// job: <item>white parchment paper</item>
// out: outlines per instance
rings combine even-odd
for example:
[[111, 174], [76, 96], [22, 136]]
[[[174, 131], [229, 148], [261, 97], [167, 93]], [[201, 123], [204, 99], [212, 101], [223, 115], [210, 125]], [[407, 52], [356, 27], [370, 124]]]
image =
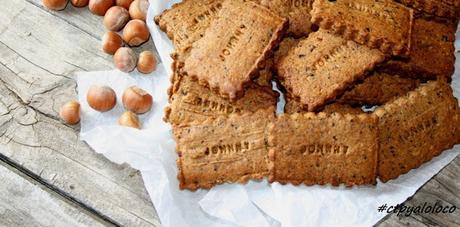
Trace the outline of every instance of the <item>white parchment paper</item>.
[[[117, 71], [78, 73], [78, 86], [79, 100], [82, 106], [81, 139], [87, 142], [96, 152], [101, 153], [113, 162], [130, 164], [132, 167], [140, 170], [146, 187], [163, 226], [315, 226], [372, 226], [387, 214], [377, 212], [377, 207], [383, 204], [396, 205], [403, 202], [417, 191], [421, 186], [450, 162], [460, 153], [460, 146], [445, 152], [419, 168], [385, 184], [379, 182], [376, 187], [368, 186], [350, 188], [322, 186], [311, 187], [274, 184], [268, 184], [265, 180], [261, 182], [250, 182], [246, 185], [228, 184], [218, 186], [209, 191], [201, 190], [194, 192], [178, 190], [175, 146], [170, 126], [162, 121], [164, 107], [167, 103], [167, 90], [169, 83], [172, 44], [153, 22], [153, 16], [158, 14], [178, 1], [150, 0], [151, 4], [148, 15], [148, 24], [162, 63], [155, 72], [149, 75], [143, 75], [136, 72], [127, 74]], [[140, 117], [143, 124], [143, 130], [120, 127], [116, 122], [123, 110], [120, 96], [129, 85], [137, 85], [148, 91], [154, 98], [154, 106], [151, 112]], [[91, 84], [110, 85], [118, 95], [117, 107], [106, 113], [99, 113], [90, 109], [86, 102], [86, 92]], [[456, 97], [460, 97], [460, 61], [456, 60], [456, 72], [452, 83]], [[457, 32], [457, 51], [460, 45], [459, 32]]]

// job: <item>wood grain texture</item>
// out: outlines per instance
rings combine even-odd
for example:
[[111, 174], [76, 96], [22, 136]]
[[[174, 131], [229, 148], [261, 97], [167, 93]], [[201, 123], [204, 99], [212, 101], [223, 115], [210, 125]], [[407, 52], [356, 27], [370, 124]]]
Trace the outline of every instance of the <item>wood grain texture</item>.
[[2, 184], [0, 184], [0, 216], [0, 226], [106, 226], [111, 224], [84, 210], [79, 206], [67, 200], [63, 197], [53, 192], [39, 184], [34, 180], [8, 165], [4, 165], [0, 162], [0, 179], [2, 179]]
[[[3, 6], [9, 10], [0, 12], [0, 145], [2, 149], [0, 154], [39, 176], [46, 182], [97, 211], [103, 216], [120, 225], [137, 226], [158, 226], [159, 222], [152, 204], [145, 189], [139, 172], [126, 165], [115, 165], [101, 155], [97, 154], [78, 138], [78, 127], [70, 127], [63, 124], [58, 120], [58, 110], [63, 103], [76, 97], [76, 83], [73, 76], [76, 71], [113, 70], [112, 58], [100, 51], [100, 41], [97, 37], [103, 33], [102, 18], [92, 15], [65, 18], [68, 10], [60, 12], [49, 12], [40, 7], [39, 1], [30, 1], [14, 0], [5, 2]], [[85, 23], [93, 30], [86, 31], [76, 26]], [[94, 26], [98, 22], [99, 26]], [[102, 27], [97, 29], [92, 27]]]

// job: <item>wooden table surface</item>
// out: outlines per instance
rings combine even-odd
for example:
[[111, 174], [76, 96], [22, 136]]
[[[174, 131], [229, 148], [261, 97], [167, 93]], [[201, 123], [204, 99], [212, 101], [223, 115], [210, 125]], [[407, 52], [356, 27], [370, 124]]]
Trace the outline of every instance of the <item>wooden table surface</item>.
[[[82, 71], [111, 70], [113, 66], [111, 57], [100, 51], [100, 43], [104, 30], [101, 17], [92, 15], [88, 10], [75, 8], [70, 5], [63, 11], [57, 12], [46, 10], [41, 4], [41, 0], [4, 0], [0, 10], [0, 181], [0, 226], [102, 226], [111, 225], [134, 226], [161, 226], [160, 221], [145, 189], [139, 172], [126, 165], [117, 165], [96, 153], [86, 144], [79, 140], [79, 126], [72, 127], [62, 124], [58, 117], [58, 110], [63, 103], [77, 97], [76, 90], [75, 72]], [[406, 204], [411, 205], [440, 202], [445, 205], [453, 205], [460, 207], [460, 156], [419, 190]], [[383, 226], [404, 225], [434, 225], [449, 226], [460, 225], [460, 208], [452, 214], [427, 214], [404, 217], [389, 215], [378, 224]], [[151, 41], [142, 49], [155, 49]]]

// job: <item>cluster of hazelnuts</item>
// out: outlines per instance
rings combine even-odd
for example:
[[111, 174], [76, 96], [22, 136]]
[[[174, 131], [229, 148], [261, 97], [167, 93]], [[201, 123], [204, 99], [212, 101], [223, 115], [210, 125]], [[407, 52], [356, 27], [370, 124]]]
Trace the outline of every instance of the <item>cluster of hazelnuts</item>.
[[[149, 4], [148, 0], [70, 0], [72, 5], [76, 7], [88, 7], [92, 13], [100, 16], [104, 16], [103, 23], [108, 32], [102, 37], [102, 50], [108, 54], [113, 55], [114, 64], [116, 68], [123, 72], [132, 72], [136, 67], [140, 73], [149, 74], [155, 70], [157, 62], [156, 58], [151, 51], [144, 51], [138, 55], [129, 47], [136, 47], [141, 45], [149, 40], [150, 34], [147, 26], [145, 22]], [[125, 126], [140, 128], [140, 123], [136, 114], [140, 114], [150, 111], [152, 104], [152, 96], [143, 90], [135, 86], [127, 88], [123, 95], [123, 104], [127, 110], [119, 119], [119, 124]], [[105, 112], [111, 110], [116, 104], [116, 94], [110, 87], [104, 86], [92, 86], [89, 90], [87, 96], [87, 101], [90, 107], [100, 112]], [[60, 112], [61, 117], [67, 124], [77, 124], [80, 120], [80, 104], [76, 101], [71, 101], [62, 106]], [[44, 6], [52, 10], [61, 10], [65, 9], [69, 1], [67, 0], [42, 0]], [[122, 31], [122, 35], [117, 34]]]
[[[141, 125], [137, 114], [143, 114], [147, 112], [152, 108], [153, 98], [148, 92], [136, 86], [129, 86], [124, 92], [122, 96], [122, 102], [124, 107], [127, 111], [121, 115], [118, 121], [119, 125], [140, 129]], [[112, 110], [115, 106], [117, 102], [116, 94], [114, 90], [107, 86], [92, 85], [89, 89], [86, 96], [87, 102], [91, 108], [99, 112], [106, 112]], [[70, 101], [62, 106], [60, 112], [60, 116], [67, 124], [77, 124], [80, 120], [80, 104], [76, 101]]]
[[[155, 70], [157, 59], [151, 51], [144, 51], [137, 57], [136, 53], [130, 48], [139, 46], [148, 41], [150, 37], [150, 33], [145, 22], [149, 4], [148, 0], [70, 0], [75, 7], [84, 7], [88, 6], [89, 10], [93, 13], [100, 16], [104, 16], [103, 23], [108, 32], [102, 38], [102, 51], [113, 56], [115, 67], [124, 72], [131, 72], [137, 67], [138, 71], [145, 74], [150, 73]], [[54, 10], [63, 10], [68, 5], [69, 0], [42, 0], [45, 7]], [[117, 32], [123, 31], [121, 37]]]

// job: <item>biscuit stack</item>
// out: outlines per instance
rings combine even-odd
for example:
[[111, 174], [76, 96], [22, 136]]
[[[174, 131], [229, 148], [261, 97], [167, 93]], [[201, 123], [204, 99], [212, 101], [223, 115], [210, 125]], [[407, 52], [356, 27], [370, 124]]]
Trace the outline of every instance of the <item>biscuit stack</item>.
[[[375, 184], [377, 178], [385, 182], [418, 167], [443, 151], [460, 142], [460, 108], [449, 84], [454, 68], [454, 43], [460, 8], [457, 0], [378, 1], [364, 0], [184, 0], [156, 17], [155, 21], [172, 41], [175, 47], [172, 82], [169, 92], [169, 106], [165, 111], [165, 120], [172, 124], [177, 146], [180, 189], [210, 188], [216, 184], [240, 182], [267, 177], [272, 182], [312, 185], [316, 184], [347, 185]], [[284, 114], [278, 116], [275, 111], [279, 94], [271, 88], [275, 82], [286, 101]], [[377, 106], [371, 111], [363, 111], [363, 106]]]

